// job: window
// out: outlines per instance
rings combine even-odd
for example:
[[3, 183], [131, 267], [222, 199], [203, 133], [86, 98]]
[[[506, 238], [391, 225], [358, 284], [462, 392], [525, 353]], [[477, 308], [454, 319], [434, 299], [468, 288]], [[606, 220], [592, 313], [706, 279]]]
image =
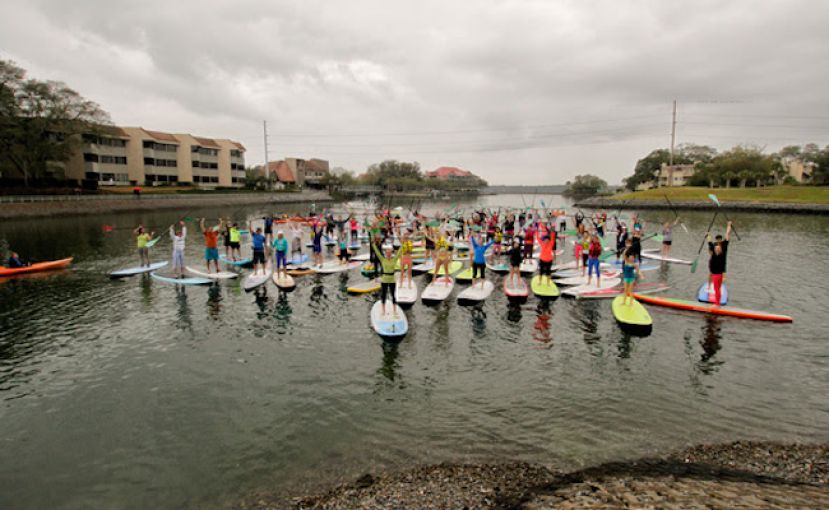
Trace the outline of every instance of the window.
[[154, 166], [155, 162], [155, 160], [154, 158], [146, 157], [144, 159], [144, 165], [149, 166]]
[[150, 140], [144, 140], [143, 143], [143, 148], [148, 149], [153, 149], [153, 147], [154, 143]]
[[96, 164], [99, 160], [99, 158], [97, 154], [88, 153], [84, 153], [84, 161], [89, 162], [96, 162]]
[[231, 157], [240, 158], [241, 158], [241, 151], [239, 150], [231, 150], [230, 153]]
[[103, 155], [99, 158], [101, 163], [112, 164], [127, 165], [127, 158], [122, 156], [115, 156]]
[[148, 149], [164, 152], [177, 152], [177, 145], [173, 144], [167, 144], [159, 143], [149, 140], [143, 140], [143, 148]]
[[91, 180], [97, 180], [98, 178], [98, 173], [96, 172], [86, 172], [85, 174], [85, 178]]
[[199, 168], [200, 166], [199, 162], [197, 161], [192, 161], [192, 168]]

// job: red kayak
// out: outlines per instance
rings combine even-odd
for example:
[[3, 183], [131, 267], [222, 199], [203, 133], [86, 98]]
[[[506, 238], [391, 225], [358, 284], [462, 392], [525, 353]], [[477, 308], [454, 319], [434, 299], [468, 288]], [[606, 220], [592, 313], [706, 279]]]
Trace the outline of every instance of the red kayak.
[[0, 277], [12, 276], [13, 275], [37, 272], [62, 269], [70, 265], [74, 257], [70, 257], [68, 258], [54, 261], [35, 263], [24, 267], [14, 268], [0, 267]]
[[719, 315], [768, 321], [779, 322], [792, 322], [793, 318], [788, 316], [758, 311], [727, 307], [717, 307], [710, 304], [671, 298], [667, 298], [643, 294], [635, 293], [633, 294], [640, 302], [660, 306], [684, 310], [695, 311]]

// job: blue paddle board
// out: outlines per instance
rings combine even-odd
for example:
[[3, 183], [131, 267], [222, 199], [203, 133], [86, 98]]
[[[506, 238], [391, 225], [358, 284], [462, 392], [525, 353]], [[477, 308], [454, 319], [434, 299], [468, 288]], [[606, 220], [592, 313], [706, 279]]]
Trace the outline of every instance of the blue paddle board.
[[252, 258], [244, 258], [237, 261], [234, 261], [225, 257], [224, 255], [221, 255], [220, 258], [221, 261], [226, 264], [239, 267], [248, 266], [252, 265]]
[[[713, 284], [709, 288], [709, 284], [706, 282], [700, 286], [698, 293], [698, 301], [706, 303], [712, 303], [715, 298]], [[726, 284], [723, 283], [721, 287], [721, 300], [720, 305], [726, 305], [728, 300], [728, 292]]]
[[149, 275], [154, 279], [167, 283], [179, 285], [208, 285], [213, 283], [213, 280], [201, 277], [189, 277], [179, 278], [163, 276], [153, 272]]
[[163, 261], [150, 264], [149, 266], [144, 266], [128, 268], [117, 270], [110, 273], [110, 278], [122, 278], [144, 273], [150, 273], [167, 265], [168, 261]]

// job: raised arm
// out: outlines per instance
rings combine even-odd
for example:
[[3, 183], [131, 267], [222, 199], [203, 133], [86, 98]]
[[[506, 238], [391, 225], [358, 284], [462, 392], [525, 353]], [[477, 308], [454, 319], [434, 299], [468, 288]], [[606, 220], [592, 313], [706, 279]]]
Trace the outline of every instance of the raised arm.
[[728, 221], [727, 226], [725, 237], [726, 242], [727, 241], [730, 241], [730, 237], [732, 230], [732, 222], [730, 221]]

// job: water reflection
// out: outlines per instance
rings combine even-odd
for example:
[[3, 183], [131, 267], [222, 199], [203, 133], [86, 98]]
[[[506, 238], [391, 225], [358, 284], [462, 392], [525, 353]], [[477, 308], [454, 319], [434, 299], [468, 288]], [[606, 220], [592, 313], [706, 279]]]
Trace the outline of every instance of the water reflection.
[[715, 355], [721, 348], [721, 317], [714, 315], [706, 315], [705, 324], [702, 329], [703, 335], [700, 344], [703, 350], [700, 360], [696, 365], [697, 369], [702, 373], [708, 375], [716, 372], [723, 362], [715, 359]]
[[486, 334], [486, 313], [483, 308], [484, 304], [482, 302], [468, 308], [470, 316], [470, 322], [474, 336], [480, 336]]
[[192, 331], [192, 324], [191, 311], [187, 301], [187, 296], [185, 287], [182, 285], [176, 285], [176, 300], [178, 308], [176, 327], [183, 330]]
[[383, 353], [381, 366], [378, 368], [377, 373], [390, 383], [396, 382], [401, 383], [398, 371], [400, 367], [398, 359], [399, 355], [399, 348], [398, 344], [383, 341], [381, 344]]
[[519, 323], [522, 318], [522, 314], [521, 305], [517, 303], [508, 303], [507, 314], [507, 320], [514, 323]]
[[536, 319], [533, 330], [533, 340], [546, 344], [551, 348], [553, 338], [551, 330], [551, 323], [552, 315], [550, 302], [547, 300], [541, 300], [538, 305]]
[[267, 285], [262, 285], [254, 290], [255, 303], [259, 310], [257, 313], [257, 319], [263, 319], [267, 318], [268, 314], [268, 304], [269, 300], [268, 295]]
[[222, 307], [221, 302], [222, 302], [221, 285], [211, 285], [207, 291], [207, 306], [208, 316], [212, 319], [219, 319]]

